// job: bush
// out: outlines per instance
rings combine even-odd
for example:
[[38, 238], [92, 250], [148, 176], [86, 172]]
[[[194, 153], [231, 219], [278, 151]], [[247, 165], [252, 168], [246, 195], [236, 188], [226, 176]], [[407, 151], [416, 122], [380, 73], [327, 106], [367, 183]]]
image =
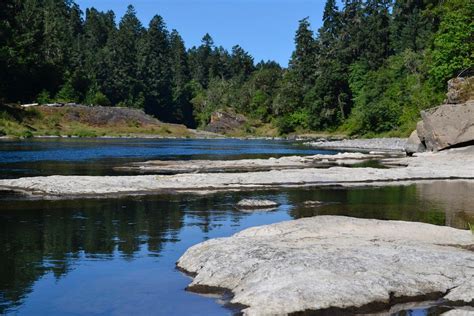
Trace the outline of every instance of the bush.
[[107, 97], [106, 95], [99, 91], [97, 91], [92, 97], [89, 102], [86, 102], [89, 104], [103, 106], [111, 106], [111, 102], [110, 101]]
[[307, 129], [308, 127], [309, 113], [305, 110], [301, 110], [288, 114], [282, 117], [277, 120], [277, 124], [278, 130], [280, 134], [287, 134], [293, 132], [298, 128]]
[[71, 102], [75, 102], [77, 98], [76, 93], [70, 81], [67, 81], [61, 88], [58, 92], [55, 97], [55, 102], [66, 103]]
[[51, 99], [49, 91], [45, 90], [43, 90], [38, 94], [37, 98], [37, 102], [40, 104], [46, 104], [51, 102]]

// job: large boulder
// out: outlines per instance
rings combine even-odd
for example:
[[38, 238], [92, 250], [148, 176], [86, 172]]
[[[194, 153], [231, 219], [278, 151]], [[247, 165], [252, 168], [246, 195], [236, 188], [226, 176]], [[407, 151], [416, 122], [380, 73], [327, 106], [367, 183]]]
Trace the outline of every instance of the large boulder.
[[469, 143], [474, 141], [474, 100], [461, 104], [445, 104], [430, 110], [421, 112], [423, 123], [420, 129], [421, 133], [418, 133], [419, 139], [423, 141], [429, 151], [439, 151], [451, 147]]
[[212, 239], [191, 247], [177, 262], [179, 268], [190, 273], [194, 278], [188, 290], [205, 293], [226, 289], [234, 294], [230, 303], [244, 306], [243, 315], [282, 315], [300, 312], [331, 315], [340, 312], [349, 315], [374, 312], [402, 301], [421, 301], [445, 296], [446, 304], [450, 302], [467, 306], [474, 303], [474, 252], [470, 251], [474, 245], [474, 239], [469, 231], [420, 223], [363, 219], [333, 216], [318, 216], [264, 226], [251, 228], [227, 238]]
[[408, 155], [412, 155], [415, 153], [419, 152], [423, 152], [427, 149], [426, 148], [423, 142], [419, 138], [417, 130], [414, 130], [408, 139], [406, 144], [405, 147], [405, 151]]
[[409, 156], [416, 152], [422, 152], [427, 149], [431, 151], [437, 151], [453, 147], [468, 145], [474, 142], [474, 76], [467, 78], [454, 78], [448, 81], [448, 87], [447, 98], [443, 105], [421, 112], [422, 121], [418, 122], [416, 130], [411, 135], [406, 145], [405, 150]]

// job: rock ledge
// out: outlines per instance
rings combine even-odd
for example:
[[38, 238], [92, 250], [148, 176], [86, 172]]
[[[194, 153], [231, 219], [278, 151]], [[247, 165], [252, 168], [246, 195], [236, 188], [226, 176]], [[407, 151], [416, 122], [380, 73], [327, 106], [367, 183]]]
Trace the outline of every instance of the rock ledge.
[[359, 219], [335, 216], [320, 216], [247, 229], [229, 238], [213, 239], [191, 247], [178, 261], [177, 266], [193, 275], [194, 279], [188, 289], [192, 291], [203, 292], [219, 289], [229, 289], [234, 295], [230, 303], [246, 306], [243, 310], [244, 315], [264, 315], [285, 314], [304, 311], [361, 311], [369, 307], [380, 309], [404, 300], [422, 300], [439, 296], [457, 303], [473, 304], [474, 290], [474, 252], [467, 250], [474, 245], [474, 239], [470, 232], [451, 228], [419, 223]]

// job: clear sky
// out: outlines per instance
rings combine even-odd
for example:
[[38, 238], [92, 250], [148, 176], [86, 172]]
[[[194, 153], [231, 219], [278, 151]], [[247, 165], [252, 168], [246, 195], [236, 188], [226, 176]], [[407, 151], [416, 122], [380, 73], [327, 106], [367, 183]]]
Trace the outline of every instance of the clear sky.
[[286, 67], [294, 47], [294, 35], [298, 25], [298, 21], [309, 16], [313, 31], [320, 27], [325, 0], [98, 0], [75, 0], [84, 12], [87, 7], [94, 7], [100, 11], [114, 10], [118, 20], [124, 13], [129, 3], [135, 7], [138, 17], [146, 27], [151, 19], [155, 14], [161, 15], [167, 24], [169, 30], [176, 28], [185, 41], [187, 48], [200, 44], [201, 37], [207, 32], [212, 36], [216, 45], [221, 45], [228, 49], [234, 45], [239, 44], [253, 56], [256, 62], [262, 60], [274, 60]]

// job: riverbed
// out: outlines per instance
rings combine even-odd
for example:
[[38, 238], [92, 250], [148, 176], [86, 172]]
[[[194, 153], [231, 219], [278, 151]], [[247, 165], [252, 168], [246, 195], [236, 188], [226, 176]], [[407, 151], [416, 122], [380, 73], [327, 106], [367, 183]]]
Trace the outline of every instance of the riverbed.
[[[224, 192], [204, 196], [185, 194], [176, 195], [158, 194], [112, 198], [55, 200], [29, 199], [23, 195], [10, 192], [0, 192], [0, 313], [20, 315], [112, 315], [123, 314], [146, 315], [151, 313], [166, 315], [230, 315], [237, 310], [225, 305], [222, 297], [203, 296], [184, 291], [191, 279], [176, 269], [176, 261], [191, 246], [211, 238], [229, 236], [246, 228], [292, 219], [322, 215], [342, 215], [362, 218], [389, 219], [423, 222], [465, 229], [473, 217], [472, 211], [474, 184], [467, 181], [434, 182], [384, 187], [361, 187], [289, 188], [254, 191]], [[221, 159], [278, 157], [288, 155], [309, 155], [330, 153], [297, 143], [281, 141], [204, 140], [40, 140], [0, 143], [0, 158], [1, 178], [12, 178], [26, 176], [59, 174], [74, 175], [117, 175], [115, 167], [131, 162], [155, 159]], [[271, 212], [244, 213], [234, 207], [243, 198], [259, 198], [279, 202], [279, 207]], [[437, 313], [439, 306], [431, 305], [412, 308], [416, 314]]]

